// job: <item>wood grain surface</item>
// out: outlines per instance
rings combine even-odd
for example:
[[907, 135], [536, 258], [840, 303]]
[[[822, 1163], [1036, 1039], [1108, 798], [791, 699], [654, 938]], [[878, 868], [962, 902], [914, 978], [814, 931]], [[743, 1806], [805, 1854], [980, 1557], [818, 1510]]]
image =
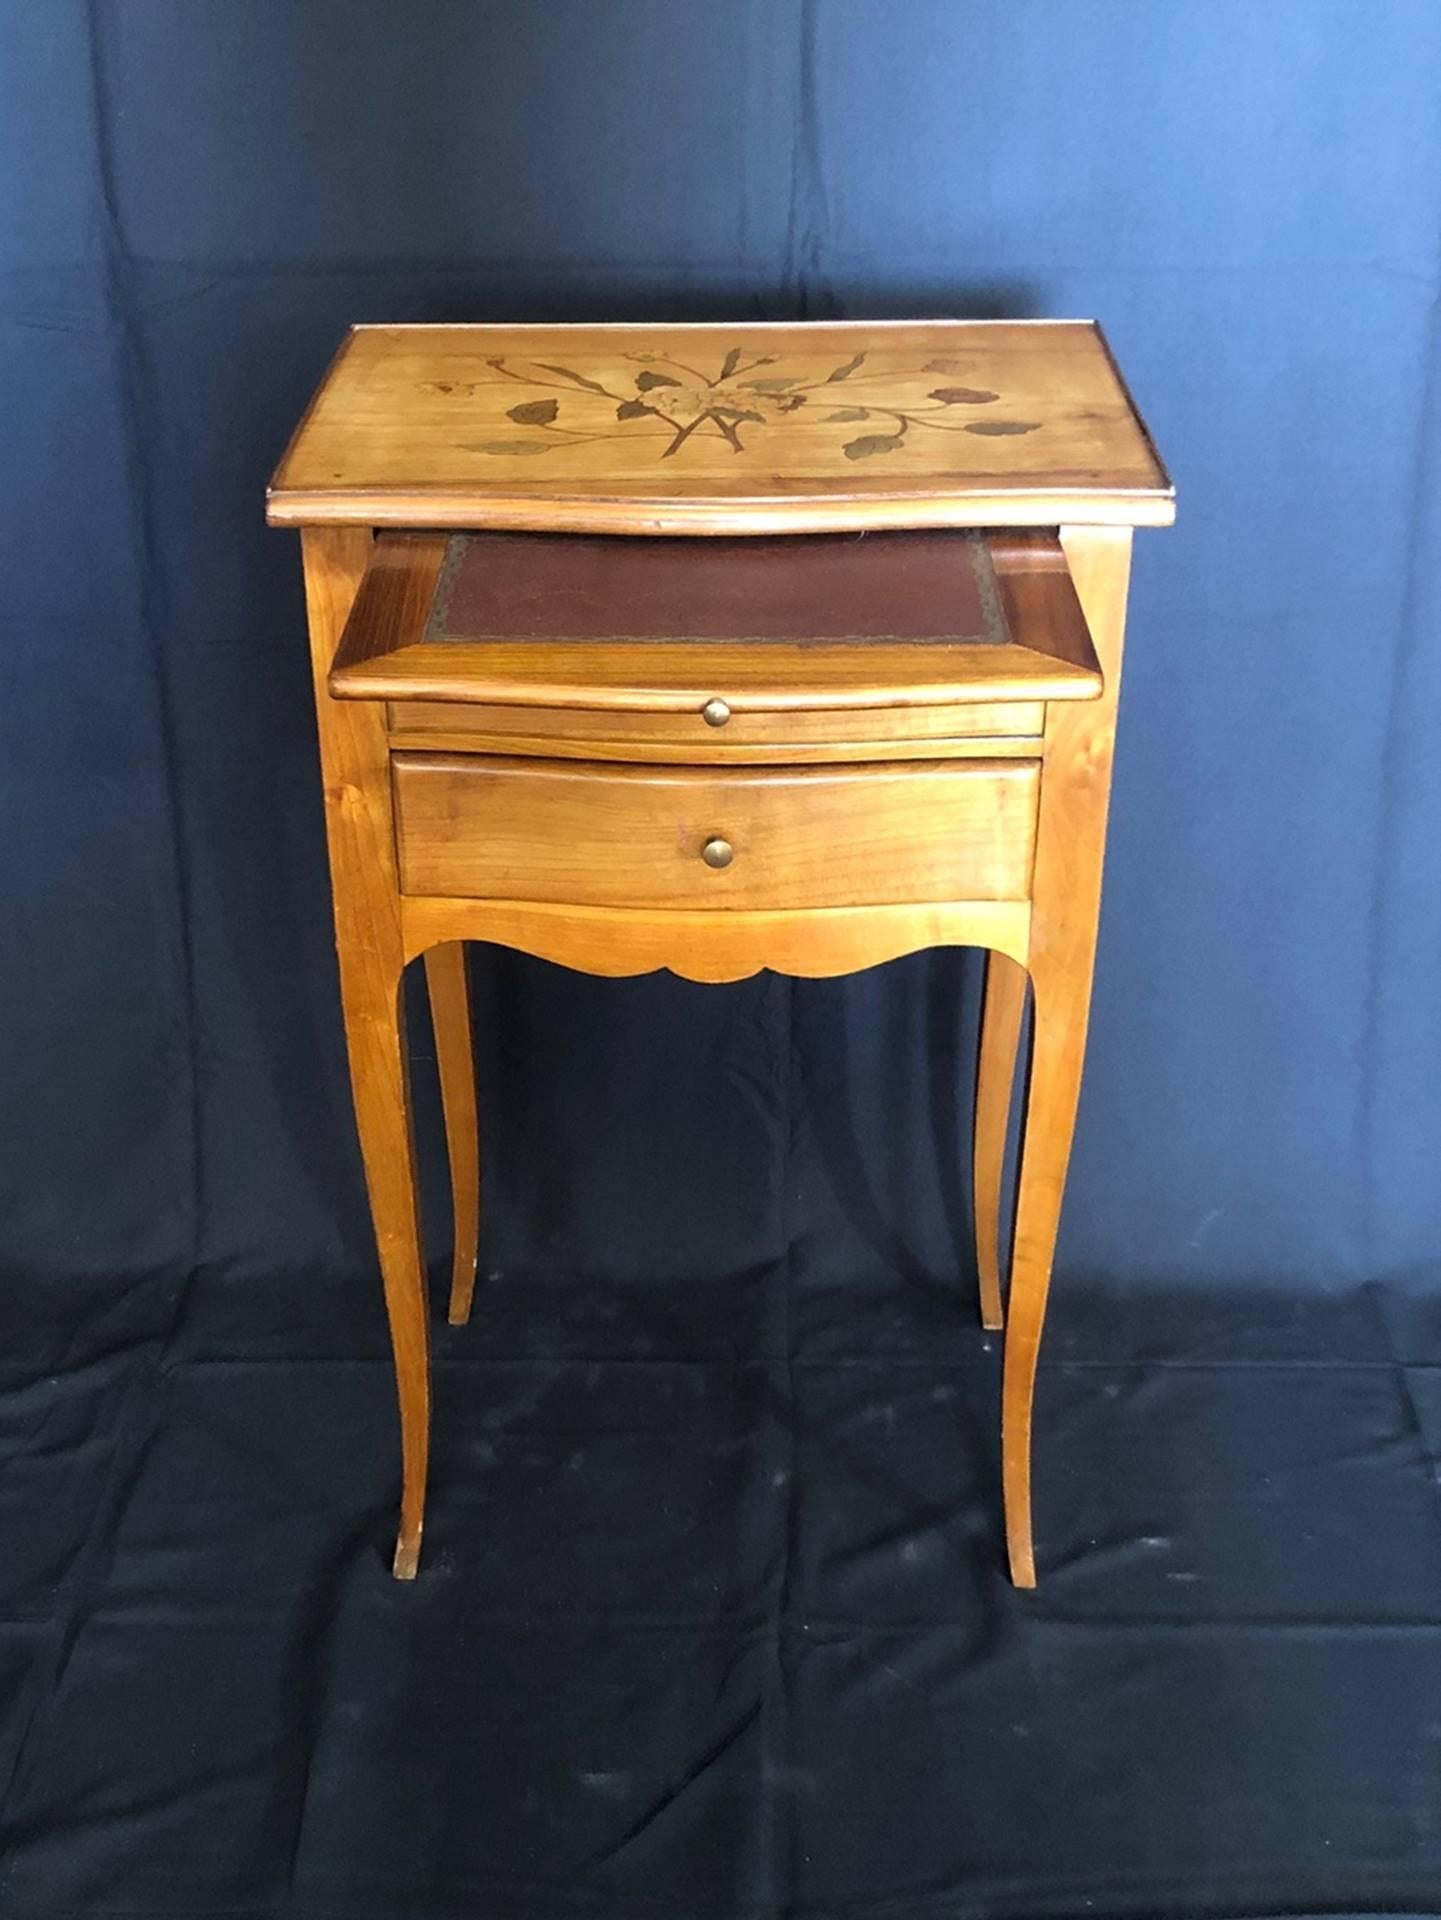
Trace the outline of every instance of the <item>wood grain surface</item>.
[[483, 940], [541, 957], [558, 965], [601, 976], [624, 977], [664, 970], [695, 982], [718, 983], [747, 978], [764, 969], [801, 978], [825, 978], [849, 973], [932, 947], [956, 945], [986, 948], [1023, 962], [1029, 936], [1029, 901], [954, 901], [913, 905], [717, 912], [682, 909], [627, 909], [506, 900], [431, 897], [401, 898], [406, 954], [416, 957], [442, 941]]
[[645, 533], [787, 533], [879, 527], [1169, 523], [1173, 513], [1171, 485], [1093, 321], [898, 321], [574, 326], [361, 326], [349, 334], [274, 475], [267, 505], [272, 523]]
[[[1096, 698], [1103, 683], [1083, 613], [1054, 534], [1020, 532], [991, 541], [997, 588], [1012, 639], [1001, 644], [957, 645], [873, 641], [857, 645], [676, 641], [426, 641], [423, 633], [445, 553], [445, 538], [432, 534], [383, 534], [337, 651], [328, 686], [341, 699], [474, 703], [588, 711], [698, 715], [709, 700], [723, 699], [734, 716], [761, 713], [808, 713]], [[896, 720], [891, 733], [900, 738], [905, 722]]]
[[1037, 1584], [1031, 1497], [1031, 1440], [1037, 1364], [1074, 1130], [1085, 1052], [1099, 917], [1114, 736], [1131, 560], [1129, 530], [1065, 529], [1064, 545], [1105, 671], [1107, 690], [1102, 699], [1086, 704], [1053, 704], [1048, 713], [1027, 964], [1033, 992], [1033, 1036], [1017, 1197], [1002, 1399], [1002, 1468], [1009, 1560], [1014, 1582], [1023, 1589]]
[[464, 943], [446, 942], [426, 950], [424, 960], [438, 1066], [452, 1195], [453, 1250], [448, 1319], [453, 1326], [462, 1324], [469, 1318], [474, 1292], [479, 1242], [481, 1165], [470, 995]]
[[982, 1325], [997, 1331], [1004, 1325], [1002, 1286], [1002, 1221], [1004, 1209], [1004, 1172], [1014, 1084], [1028, 983], [1025, 969], [1005, 954], [992, 951], [987, 957], [978, 1063], [973, 1144], [973, 1198]]
[[[1001, 1450], [1008, 1560], [1017, 1585], [1035, 1585], [1031, 1452], [1037, 1363], [1084, 1061], [1133, 527], [1172, 519], [1171, 487], [1097, 328], [1086, 322], [898, 322], [683, 327], [376, 327], [350, 334], [275, 475], [270, 519], [302, 527], [341, 984], [358, 1123], [391, 1328], [400, 1404], [402, 1491], [395, 1574], [415, 1576], [423, 1521], [430, 1405], [425, 1283], [401, 988], [405, 962], [426, 955], [456, 1213], [450, 1316], [470, 1312], [479, 1224], [479, 1135], [463, 942], [484, 939], [604, 976], [668, 969], [697, 982], [739, 979], [762, 969], [825, 978], [945, 943], [990, 949], [978, 1077], [974, 1172], [982, 1319], [1002, 1323], [1004, 1145], [1028, 985], [1034, 1011], [1006, 1322]], [[994, 574], [983, 645], [930, 636], [907, 646], [882, 639], [875, 607], [852, 644], [683, 640], [567, 636], [424, 638], [451, 530], [488, 528], [604, 534], [780, 534], [983, 527]]]
[[413, 1579], [417, 1572], [425, 1503], [430, 1421], [429, 1342], [422, 1229], [413, 1144], [408, 1052], [401, 981], [405, 965], [383, 707], [334, 701], [326, 688], [327, 668], [369, 561], [370, 535], [360, 530], [315, 528], [303, 534], [306, 586], [342, 1001], [355, 1111], [391, 1333], [399, 1402], [402, 1467], [401, 1515], [393, 1565], [396, 1578]]
[[[465, 756], [395, 755], [392, 763], [401, 890], [409, 894], [569, 902], [578, 905], [752, 910], [1024, 898], [1029, 890], [1039, 779], [1037, 762], [1009, 761], [786, 771], [647, 769]], [[724, 848], [724, 865], [707, 864], [710, 848]]]
[[986, 703], [810, 711], [740, 709], [717, 725], [705, 719], [705, 704], [687, 713], [552, 708], [397, 700], [388, 708], [390, 746], [401, 751], [458, 751], [552, 758], [715, 765], [754, 764], [860, 763], [894, 758], [1037, 757], [1046, 708], [1042, 702]]

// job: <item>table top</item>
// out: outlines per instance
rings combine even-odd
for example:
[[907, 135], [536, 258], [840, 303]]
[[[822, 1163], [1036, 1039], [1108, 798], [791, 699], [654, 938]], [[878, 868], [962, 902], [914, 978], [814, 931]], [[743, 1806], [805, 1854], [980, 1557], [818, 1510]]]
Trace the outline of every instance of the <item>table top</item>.
[[627, 534], [760, 534], [917, 527], [1170, 524], [1174, 511], [1172, 486], [1095, 323], [1087, 321], [893, 321], [559, 326], [361, 326], [350, 331], [275, 473], [267, 505], [272, 525], [334, 524]]

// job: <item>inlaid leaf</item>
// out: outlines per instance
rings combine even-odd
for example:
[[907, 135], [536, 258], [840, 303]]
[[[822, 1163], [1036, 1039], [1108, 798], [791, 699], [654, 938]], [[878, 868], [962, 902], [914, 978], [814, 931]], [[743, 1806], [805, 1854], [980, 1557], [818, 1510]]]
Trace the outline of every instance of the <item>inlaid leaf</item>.
[[859, 421], [869, 417], [869, 411], [866, 407], [853, 406], [837, 409], [824, 417], [827, 423]]
[[718, 419], [734, 422], [751, 422], [764, 424], [764, 416], [755, 410], [730, 406], [718, 406], [709, 410]]
[[769, 376], [764, 378], [746, 382], [745, 386], [746, 390], [767, 394], [779, 394], [787, 392], [798, 384], [798, 377]]
[[971, 434], [996, 437], [1022, 435], [1038, 430], [1040, 423], [1034, 423], [1007, 421], [978, 421], [967, 424], [964, 430]]
[[999, 399], [998, 393], [990, 390], [965, 387], [940, 387], [930, 391], [928, 397], [948, 405], [959, 404], [988, 404]]
[[572, 369], [557, 364], [536, 362], [543, 370], [562, 376], [580, 387], [607, 397], [611, 397], [606, 388], [593, 380], [576, 372]]
[[616, 410], [616, 419], [624, 421], [655, 414], [655, 409], [638, 400], [631, 399], [620, 402]]
[[647, 370], [636, 376], [636, 385], [638, 389], [644, 391], [660, 387], [676, 387], [682, 384], [679, 380], [668, 374]]
[[929, 359], [922, 364], [921, 372], [947, 374], [959, 371], [958, 363], [954, 359], [943, 357]]
[[862, 351], [857, 353], [847, 362], [833, 370], [827, 377], [827, 384], [839, 382], [849, 378], [862, 364], [866, 354]]
[[548, 425], [556, 419], [560, 404], [554, 399], [542, 399], [521, 403], [507, 410], [507, 417], [519, 424], [528, 425]]
[[742, 356], [742, 350], [738, 348], [732, 348], [725, 356], [718, 379], [723, 381], [731, 377], [740, 363]]
[[890, 452], [901, 446], [903, 436], [898, 434], [862, 436], [845, 443], [843, 451], [847, 459], [856, 460]]
[[554, 441], [516, 439], [467, 443], [467, 450], [490, 455], [536, 455], [553, 451], [558, 443]]

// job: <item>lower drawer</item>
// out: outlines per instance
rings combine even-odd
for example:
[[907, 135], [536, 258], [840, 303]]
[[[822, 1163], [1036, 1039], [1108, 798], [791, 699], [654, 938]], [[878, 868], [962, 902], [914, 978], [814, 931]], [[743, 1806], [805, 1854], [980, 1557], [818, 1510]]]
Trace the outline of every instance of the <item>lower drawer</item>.
[[1024, 899], [1029, 893], [1039, 784], [1037, 761], [888, 762], [862, 768], [771, 771], [631, 767], [484, 756], [397, 753], [392, 761], [401, 883], [404, 893], [653, 908], [781, 909], [934, 901]]

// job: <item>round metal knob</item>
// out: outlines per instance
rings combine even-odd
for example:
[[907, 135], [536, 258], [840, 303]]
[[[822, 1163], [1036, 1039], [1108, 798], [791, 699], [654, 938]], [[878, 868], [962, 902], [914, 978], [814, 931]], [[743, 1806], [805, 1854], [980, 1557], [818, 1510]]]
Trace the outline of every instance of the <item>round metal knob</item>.
[[723, 837], [715, 836], [708, 839], [701, 848], [701, 856], [705, 863], [713, 869], [723, 869], [730, 864], [734, 856], [734, 850], [730, 842]]
[[731, 710], [727, 702], [718, 697], [712, 697], [705, 702], [701, 710], [702, 717], [709, 726], [717, 728], [724, 726], [731, 717]]

